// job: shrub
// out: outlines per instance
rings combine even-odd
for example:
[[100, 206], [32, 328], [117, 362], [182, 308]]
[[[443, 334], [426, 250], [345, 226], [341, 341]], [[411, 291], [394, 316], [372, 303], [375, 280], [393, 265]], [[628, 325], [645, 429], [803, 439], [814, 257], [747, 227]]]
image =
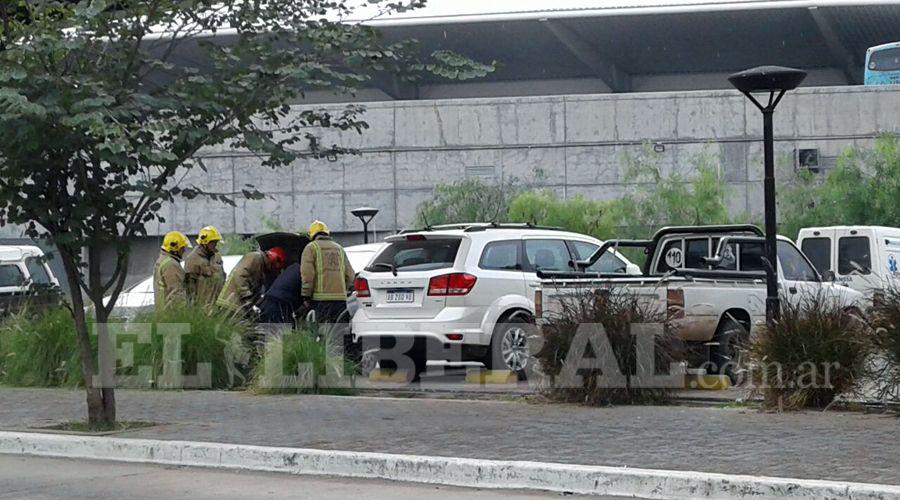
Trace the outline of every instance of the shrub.
[[654, 151], [651, 145], [645, 144], [637, 154], [626, 153], [623, 157], [625, 181], [638, 184], [634, 193], [621, 199], [622, 225], [626, 227], [626, 234], [642, 237], [666, 225], [691, 225], [728, 223], [730, 219], [728, 205], [730, 190], [722, 175], [719, 160], [705, 148], [690, 159], [690, 168], [696, 176], [691, 182], [678, 171], [666, 172], [662, 163], [662, 154]]
[[513, 222], [523, 222], [538, 225], [562, 227], [567, 230], [583, 234], [588, 234], [601, 239], [607, 239], [613, 235], [617, 221], [620, 216], [616, 202], [608, 201], [594, 201], [579, 195], [567, 200], [561, 200], [551, 191], [528, 191], [518, 195], [510, 202], [508, 221]]
[[[34, 314], [27, 309], [6, 318], [0, 325], [0, 382], [6, 385], [36, 387], [76, 387], [83, 386], [83, 374], [76, 341], [74, 322], [71, 312], [63, 307], [56, 307]], [[96, 346], [96, 337], [93, 338]]]
[[137, 375], [137, 367], [145, 366], [150, 367], [150, 385], [159, 388], [180, 388], [175, 382], [162, 379], [166, 362], [177, 362], [179, 358], [176, 352], [166, 353], [166, 334], [173, 329], [184, 333], [180, 338], [181, 374], [194, 374], [198, 367], [204, 364], [208, 365], [210, 370], [209, 384], [201, 383], [198, 388], [209, 388], [218, 389], [234, 387], [246, 378], [241, 370], [249, 364], [251, 356], [245, 342], [254, 335], [254, 325], [235, 319], [214, 309], [192, 307], [167, 309], [163, 311], [150, 311], [139, 314], [131, 325], [123, 325], [126, 333], [137, 335], [147, 332], [151, 333], [149, 343], [141, 343], [139, 337], [134, 344], [134, 358], [130, 370], [120, 371], [125, 374]]
[[763, 328], [750, 345], [750, 375], [756, 393], [762, 393], [765, 407], [792, 410], [808, 407], [825, 407], [838, 396], [852, 394], [867, 375], [867, 360], [871, 351], [870, 330], [856, 314], [845, 309], [844, 305], [819, 295], [806, 297], [793, 304], [783, 300], [781, 317], [772, 329]]
[[893, 285], [884, 290], [883, 298], [875, 303], [872, 316], [875, 332], [873, 337], [877, 356], [881, 357], [881, 362], [877, 366], [874, 380], [877, 386], [879, 398], [885, 400], [900, 401], [900, 285]]
[[447, 184], [436, 185], [434, 189], [433, 197], [419, 205], [417, 209], [416, 226], [421, 227], [445, 224], [475, 222], [502, 222], [507, 220], [510, 200], [521, 190], [516, 179], [495, 185], [485, 183], [476, 178], [471, 178]]
[[[536, 355], [541, 371], [553, 380], [547, 391], [551, 398], [571, 402], [580, 402], [593, 405], [610, 404], [626, 404], [664, 402], [670, 397], [672, 389], [681, 388], [682, 379], [678, 376], [676, 385], [639, 384], [636, 375], [640, 373], [667, 374], [672, 363], [681, 358], [681, 344], [676, 335], [664, 326], [664, 315], [649, 310], [634, 294], [622, 289], [609, 289], [598, 293], [592, 290], [584, 290], [562, 299], [560, 311], [549, 314], [541, 329], [543, 345]], [[612, 354], [620, 371], [625, 377], [624, 383], [605, 386], [598, 382], [597, 375], [611, 375], [612, 371], [593, 368], [579, 370], [577, 374], [582, 376], [581, 384], [573, 386], [564, 374], [571, 375], [575, 366], [587, 358], [603, 359]], [[641, 359], [636, 354], [636, 337], [632, 330], [632, 324], [661, 324], [661, 331], [653, 335], [653, 356], [649, 359]], [[584, 335], [591, 329], [583, 325], [602, 325], [609, 342], [589, 341]], [[654, 366], [645, 366], [651, 359]]]
[[789, 180], [780, 191], [779, 203], [782, 219], [781, 232], [794, 237], [802, 227], [837, 225], [872, 225], [895, 226], [900, 225], [900, 206], [897, 202], [900, 197], [900, 135], [885, 134], [877, 138], [871, 150], [851, 148], [843, 152], [838, 159], [836, 168], [828, 172], [824, 180], [818, 181], [813, 174], [802, 173]]
[[234, 233], [232, 233], [223, 235], [223, 240], [220, 245], [219, 250], [222, 255], [244, 255], [255, 250], [258, 250], [258, 244], [252, 236], [246, 236]]
[[260, 394], [326, 394], [345, 395], [354, 393], [346, 381], [336, 381], [338, 368], [342, 369], [341, 375], [348, 378], [353, 372], [354, 366], [345, 360], [337, 347], [330, 348], [329, 343], [318, 337], [313, 330], [293, 330], [280, 335], [272, 335], [266, 344], [262, 361], [254, 367], [251, 378], [253, 391]]

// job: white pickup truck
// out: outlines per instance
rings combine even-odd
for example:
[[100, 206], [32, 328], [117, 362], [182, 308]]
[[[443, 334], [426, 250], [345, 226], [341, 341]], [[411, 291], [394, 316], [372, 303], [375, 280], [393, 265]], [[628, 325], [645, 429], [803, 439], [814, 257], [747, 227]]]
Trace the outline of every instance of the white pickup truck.
[[[609, 240], [589, 260], [578, 262], [579, 267], [586, 267], [607, 249], [624, 247], [643, 248], [646, 255], [641, 276], [636, 277], [550, 272], [540, 273], [541, 283], [537, 300], [537, 325], [559, 312], [562, 298], [600, 289], [619, 289], [635, 295], [649, 307], [668, 318], [668, 323], [689, 346], [697, 359], [693, 363], [704, 365], [708, 372], [731, 375], [740, 346], [747, 341], [752, 331], [765, 322], [766, 286], [763, 234], [758, 227], [750, 225], [725, 225], [719, 226], [670, 227], [661, 229], [649, 240]], [[805, 297], [819, 294], [848, 308], [860, 308], [862, 294], [844, 286], [823, 281], [809, 261], [788, 238], [779, 237], [777, 245], [778, 261], [778, 284], [783, 300], [795, 302]]]

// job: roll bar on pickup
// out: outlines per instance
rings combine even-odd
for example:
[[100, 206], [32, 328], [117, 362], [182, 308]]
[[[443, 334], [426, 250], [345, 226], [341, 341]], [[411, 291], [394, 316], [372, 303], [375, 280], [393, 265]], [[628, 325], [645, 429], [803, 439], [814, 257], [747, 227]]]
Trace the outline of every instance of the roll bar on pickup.
[[[662, 228], [655, 233], [651, 240], [622, 240], [618, 239], [608, 240], [587, 259], [576, 263], [579, 269], [584, 269], [594, 264], [607, 251], [611, 248], [623, 247], [644, 248], [645, 254], [652, 255], [661, 240], [666, 236], [674, 234], [695, 234], [710, 235], [728, 233], [750, 233], [761, 238], [765, 235], [758, 226], [750, 224], [727, 224], [725, 225], [691, 226], [670, 226]], [[643, 274], [648, 274], [646, 268]]]
[[[574, 262], [579, 272], [547, 271], [538, 271], [538, 278], [574, 279], [614, 277], [621, 278], [622, 274], [612, 273], [584, 273], [585, 269], [596, 263], [609, 249], [628, 248], [644, 248], [644, 253], [652, 256], [663, 238], [672, 234], [685, 235], [705, 235], [726, 234], [720, 240], [714, 257], [703, 258], [708, 265], [714, 266], [722, 263], [724, 251], [730, 243], [764, 243], [763, 232], [758, 226], [746, 224], [737, 224], [733, 225], [685, 226], [675, 226], [665, 227], [656, 232], [651, 240], [612, 239], [605, 242], [587, 259]], [[765, 258], [763, 259], [766, 272], [713, 269], [679, 269], [672, 272], [676, 276], [718, 279], [766, 279], [775, 271]], [[651, 264], [652, 258], [648, 258], [642, 271], [645, 276], [649, 275], [648, 268]], [[750, 235], [730, 235], [725, 233], [750, 233]]]

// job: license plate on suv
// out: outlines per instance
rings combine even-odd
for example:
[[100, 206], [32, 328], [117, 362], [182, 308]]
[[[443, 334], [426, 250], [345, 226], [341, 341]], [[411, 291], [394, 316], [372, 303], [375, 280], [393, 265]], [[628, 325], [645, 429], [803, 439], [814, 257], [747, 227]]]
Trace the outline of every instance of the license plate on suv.
[[387, 293], [387, 303], [410, 303], [414, 302], [414, 294], [413, 290], [388, 290]]

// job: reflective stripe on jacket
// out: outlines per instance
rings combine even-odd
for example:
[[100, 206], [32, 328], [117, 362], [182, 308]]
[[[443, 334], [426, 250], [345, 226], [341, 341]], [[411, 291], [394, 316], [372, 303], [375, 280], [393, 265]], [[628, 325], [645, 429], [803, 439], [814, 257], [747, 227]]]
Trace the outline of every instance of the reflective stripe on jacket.
[[180, 263], [180, 259], [169, 253], [163, 251], [160, 254], [154, 266], [154, 277], [153, 282], [154, 290], [155, 308], [159, 311], [172, 306], [177, 306], [184, 305], [186, 301], [185, 288], [185, 274]]
[[302, 282], [302, 296], [317, 301], [344, 301], [347, 297], [347, 291], [351, 288], [354, 277], [352, 267], [342, 247], [327, 236], [319, 236], [306, 246], [301, 256], [301, 266], [300, 271]]
[[206, 250], [203, 246], [197, 246], [185, 260], [185, 282], [187, 298], [195, 304], [204, 306], [211, 305], [215, 302], [225, 283], [225, 274], [222, 259], [219, 253]]

